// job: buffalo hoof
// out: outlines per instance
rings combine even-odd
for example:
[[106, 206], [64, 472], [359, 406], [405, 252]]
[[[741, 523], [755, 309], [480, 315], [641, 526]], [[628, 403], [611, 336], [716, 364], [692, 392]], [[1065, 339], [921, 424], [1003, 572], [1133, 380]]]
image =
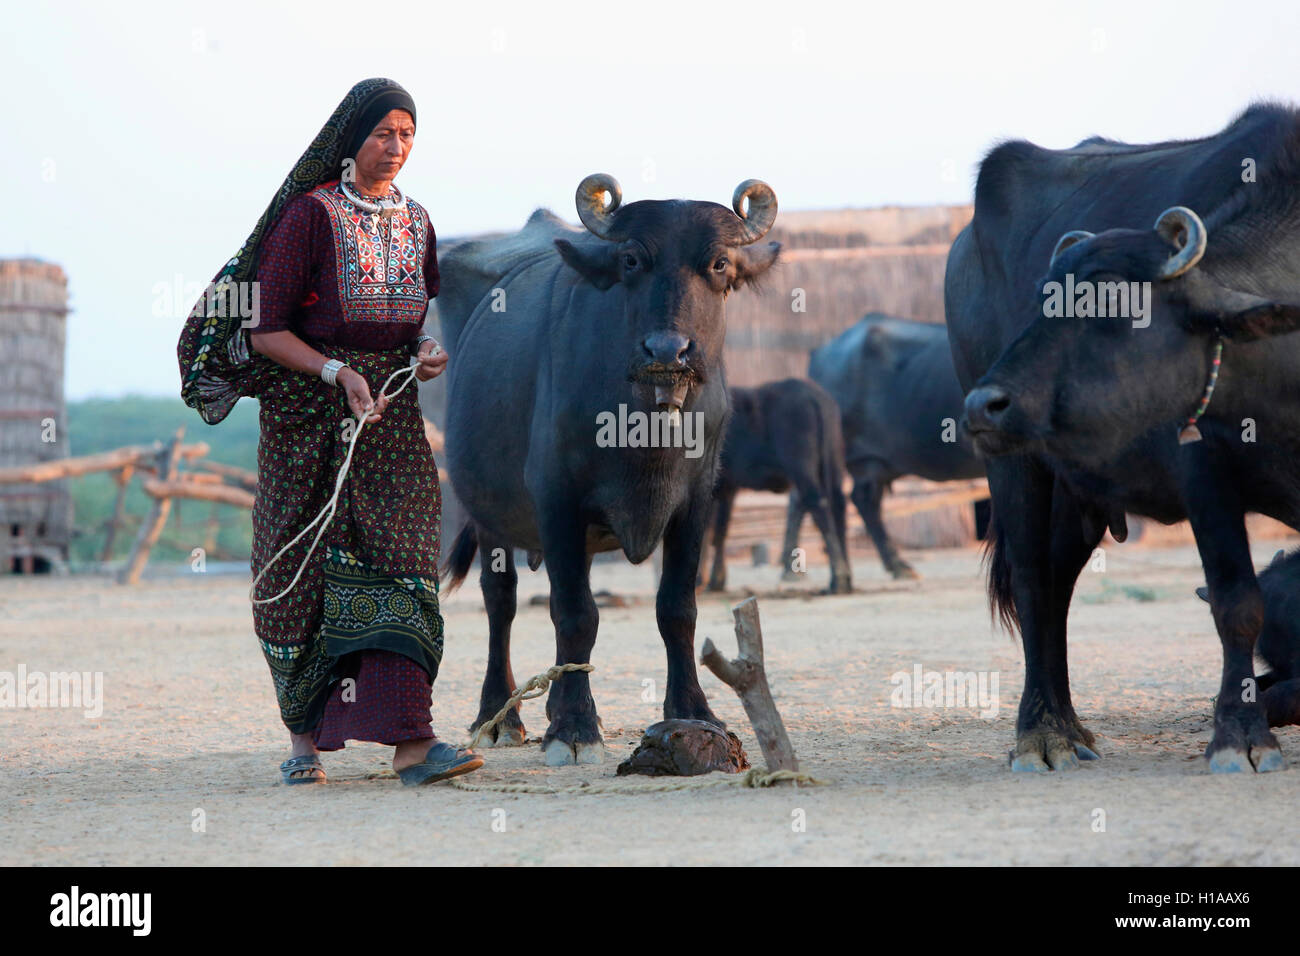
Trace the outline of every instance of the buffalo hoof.
[[720, 592], [725, 591], [725, 580], [713, 579], [711, 577], [705, 589], [710, 592]]
[[1248, 753], [1240, 750], [1222, 749], [1207, 758], [1211, 773], [1246, 773], [1255, 772], [1262, 773], [1286, 770], [1286, 762], [1279, 749], [1270, 749], [1252, 748]]
[[[526, 736], [525, 728], [516, 708], [513, 712], [508, 713], [501, 723], [487, 732], [480, 738], [478, 747], [494, 747], [519, 746], [523, 744]], [[499, 704], [494, 710], [482, 712], [468, 729], [472, 736], [483, 723], [491, 720], [499, 709]]]
[[843, 579], [833, 580], [827, 589], [824, 593], [832, 595], [844, 594], [848, 594], [852, 593], [852, 585], [850, 580]]
[[523, 726], [506, 726], [502, 725], [496, 728], [496, 733], [490, 741], [485, 737], [481, 746], [492, 747], [512, 747], [524, 745], [526, 735]]
[[1207, 752], [1207, 760], [1210, 771], [1217, 774], [1233, 773], [1270, 772], [1286, 770], [1286, 761], [1278, 747], [1256, 746], [1248, 750], [1226, 747]]
[[579, 742], [571, 744], [557, 738], [547, 743], [544, 748], [544, 758], [546, 766], [559, 766], [589, 764], [599, 764], [603, 762], [605, 748], [603, 742]]
[[803, 579], [803, 574], [787, 568], [783, 572], [780, 577], [781, 582], [790, 583], [799, 581]]
[[1249, 710], [1230, 710], [1216, 714], [1215, 733], [1205, 752], [1210, 771], [1214, 773], [1261, 773], [1285, 770], [1286, 764], [1274, 735], [1268, 730], [1263, 707], [1257, 707]]
[[1016, 750], [1009, 752], [1010, 765], [1013, 772], [1045, 773], [1053, 771], [1078, 769], [1080, 761], [1090, 761], [1100, 759], [1098, 754], [1086, 744], [1071, 740], [1063, 734], [1051, 732], [1041, 732], [1023, 736], [1018, 741]]
[[920, 580], [920, 575], [910, 565], [904, 564], [900, 564], [889, 569], [893, 577], [897, 580]]

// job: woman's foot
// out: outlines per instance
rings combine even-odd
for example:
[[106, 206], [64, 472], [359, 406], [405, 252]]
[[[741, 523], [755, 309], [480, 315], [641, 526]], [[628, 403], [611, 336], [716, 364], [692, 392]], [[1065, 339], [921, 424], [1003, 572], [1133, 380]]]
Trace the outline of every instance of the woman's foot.
[[394, 759], [394, 768], [404, 785], [418, 785], [436, 782], [477, 770], [485, 764], [483, 758], [472, 751], [459, 749], [435, 739], [405, 742], [405, 744], [417, 744], [416, 753], [424, 752], [415, 761], [410, 758], [410, 748], [399, 744]]
[[297, 734], [291, 732], [291, 759], [281, 766], [286, 782], [324, 781], [326, 776], [318, 761], [313, 764], [300, 758], [319, 756], [312, 734]]
[[423, 761], [431, 747], [438, 742], [438, 738], [435, 736], [431, 738], [425, 738], [403, 741], [396, 744], [392, 764], [394, 771], [400, 771]]

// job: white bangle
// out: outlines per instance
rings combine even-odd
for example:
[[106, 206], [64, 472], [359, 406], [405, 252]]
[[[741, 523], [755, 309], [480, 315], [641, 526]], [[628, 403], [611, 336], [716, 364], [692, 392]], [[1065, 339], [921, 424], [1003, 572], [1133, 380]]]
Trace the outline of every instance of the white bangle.
[[325, 362], [321, 370], [320, 375], [321, 379], [331, 386], [335, 385], [338, 372], [345, 367], [345, 363], [336, 359], [330, 359]]

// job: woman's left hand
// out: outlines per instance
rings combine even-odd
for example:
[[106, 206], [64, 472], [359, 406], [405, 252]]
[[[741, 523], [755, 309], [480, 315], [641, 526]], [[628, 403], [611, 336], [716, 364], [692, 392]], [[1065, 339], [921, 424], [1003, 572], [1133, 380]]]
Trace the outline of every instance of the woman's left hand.
[[428, 381], [436, 377], [443, 372], [448, 361], [448, 355], [436, 341], [427, 341], [421, 344], [417, 358], [418, 364], [415, 376], [418, 381]]

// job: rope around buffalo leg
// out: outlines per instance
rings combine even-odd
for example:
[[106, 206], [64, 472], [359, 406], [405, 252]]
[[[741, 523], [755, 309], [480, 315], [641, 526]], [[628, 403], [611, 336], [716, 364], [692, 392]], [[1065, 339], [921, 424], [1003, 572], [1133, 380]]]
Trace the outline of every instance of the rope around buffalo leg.
[[485, 733], [499, 725], [506, 717], [509, 711], [523, 700], [533, 699], [538, 697], [547, 690], [552, 681], [557, 680], [562, 674], [570, 672], [591, 672], [595, 668], [589, 663], [568, 663], [561, 665], [554, 665], [543, 672], [532, 677], [516, 690], [491, 720], [485, 722], [478, 727], [469, 741], [460, 748], [467, 750], [476, 747]]

